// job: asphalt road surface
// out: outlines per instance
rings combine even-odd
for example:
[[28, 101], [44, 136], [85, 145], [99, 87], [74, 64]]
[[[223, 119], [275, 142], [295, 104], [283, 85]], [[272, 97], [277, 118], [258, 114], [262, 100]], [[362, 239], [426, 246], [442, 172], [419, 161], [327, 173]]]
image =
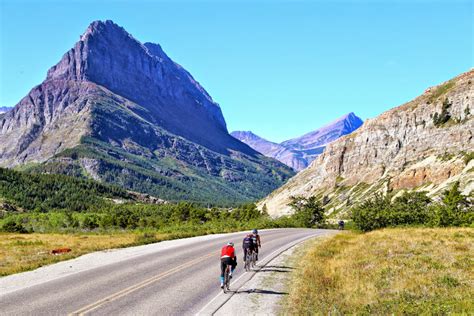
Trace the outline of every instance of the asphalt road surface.
[[[29, 286], [5, 294], [0, 292], [0, 315], [170, 315], [182, 315], [211, 314], [226, 302], [231, 294], [223, 294], [219, 286], [220, 262], [219, 256], [221, 247], [231, 240], [235, 242], [238, 264], [231, 288], [239, 286], [253, 273], [243, 271], [241, 241], [246, 233], [232, 233], [207, 240], [190, 238], [173, 246], [173, 241], [169, 242], [171, 246], [154, 252], [107, 264], [95, 266], [90, 269]], [[309, 237], [329, 234], [333, 231], [308, 229], [276, 229], [260, 231], [262, 246], [259, 256], [259, 264], [263, 265], [281, 252]]]

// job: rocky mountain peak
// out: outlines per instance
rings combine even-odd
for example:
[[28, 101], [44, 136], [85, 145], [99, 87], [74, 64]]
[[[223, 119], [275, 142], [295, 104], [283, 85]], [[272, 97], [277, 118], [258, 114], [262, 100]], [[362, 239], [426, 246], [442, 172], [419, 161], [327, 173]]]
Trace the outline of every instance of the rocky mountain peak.
[[230, 134], [234, 137], [242, 141], [246, 140], [249, 141], [256, 141], [264, 139], [250, 131], [234, 131]]
[[301, 149], [310, 150], [314, 148], [318, 148], [326, 145], [344, 135], [351, 133], [360, 127], [363, 123], [362, 119], [361, 119], [352, 112], [351, 112], [315, 130], [301, 136], [283, 142], [282, 145], [292, 149]]
[[128, 35], [128, 32], [122, 27], [121, 27], [115, 23], [111, 20], [107, 20], [103, 21], [99, 20], [97, 20], [90, 23], [86, 30], [81, 36], [81, 40], [85, 40], [89, 35], [96, 33], [105, 32], [105, 33], [116, 32], [121, 32]]
[[216, 139], [209, 136], [212, 130], [221, 130], [227, 134], [227, 127], [219, 105], [215, 102], [200, 84], [182, 67], [170, 59], [158, 44], [148, 43], [142, 44], [124, 29], [113, 22], [109, 20], [92, 22], [76, 44], [62, 58], [59, 63], [52, 67], [48, 72], [46, 81], [64, 80], [69, 81], [89, 81], [104, 87], [113, 92], [145, 107], [149, 113], [148, 120], [161, 125], [172, 132], [216, 149]]

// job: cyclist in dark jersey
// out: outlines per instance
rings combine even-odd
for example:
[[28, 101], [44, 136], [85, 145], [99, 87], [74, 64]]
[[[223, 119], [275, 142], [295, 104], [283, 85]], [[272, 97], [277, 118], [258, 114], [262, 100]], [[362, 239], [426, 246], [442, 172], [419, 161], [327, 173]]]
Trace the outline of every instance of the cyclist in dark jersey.
[[254, 242], [253, 235], [251, 234], [249, 234], [243, 239], [242, 246], [244, 254], [244, 259], [243, 257], [244, 263], [246, 260], [248, 251], [255, 251], [256, 245]]
[[258, 248], [261, 248], [261, 242], [260, 235], [258, 233], [257, 229], [253, 229], [252, 232], [253, 240], [255, 245], [256, 259], [257, 260], [258, 260], [258, 256], [259, 250]]

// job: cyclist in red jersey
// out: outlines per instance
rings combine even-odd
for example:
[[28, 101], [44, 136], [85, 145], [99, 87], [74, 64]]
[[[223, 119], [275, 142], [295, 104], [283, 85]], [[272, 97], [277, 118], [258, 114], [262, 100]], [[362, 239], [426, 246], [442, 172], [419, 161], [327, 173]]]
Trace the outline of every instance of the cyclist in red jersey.
[[237, 259], [235, 253], [234, 243], [233, 242], [229, 242], [228, 244], [221, 248], [221, 273], [220, 278], [221, 284], [221, 288], [223, 288], [224, 284], [224, 275], [227, 265], [231, 265], [231, 271], [229, 275], [230, 279], [232, 276], [233, 272], [235, 269], [237, 265]]

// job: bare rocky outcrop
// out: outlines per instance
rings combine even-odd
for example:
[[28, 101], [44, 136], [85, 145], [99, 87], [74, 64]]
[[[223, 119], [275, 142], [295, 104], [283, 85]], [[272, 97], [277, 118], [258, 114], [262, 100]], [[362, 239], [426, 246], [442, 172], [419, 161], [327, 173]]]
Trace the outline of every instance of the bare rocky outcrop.
[[474, 71], [471, 70], [447, 82], [429, 89], [421, 96], [403, 105], [388, 111], [373, 119], [367, 120], [359, 130], [328, 145], [323, 153], [309, 167], [298, 174], [282, 187], [276, 190], [261, 202], [260, 206], [266, 205], [268, 212], [275, 216], [292, 212], [287, 205], [290, 196], [297, 195], [326, 197], [330, 202], [329, 207], [331, 212], [344, 211], [347, 207], [377, 192], [391, 190], [418, 189], [428, 190], [432, 195], [437, 194], [453, 181], [460, 181], [465, 193], [470, 193], [474, 179], [472, 164], [466, 157], [474, 151], [474, 126], [473, 111]]

